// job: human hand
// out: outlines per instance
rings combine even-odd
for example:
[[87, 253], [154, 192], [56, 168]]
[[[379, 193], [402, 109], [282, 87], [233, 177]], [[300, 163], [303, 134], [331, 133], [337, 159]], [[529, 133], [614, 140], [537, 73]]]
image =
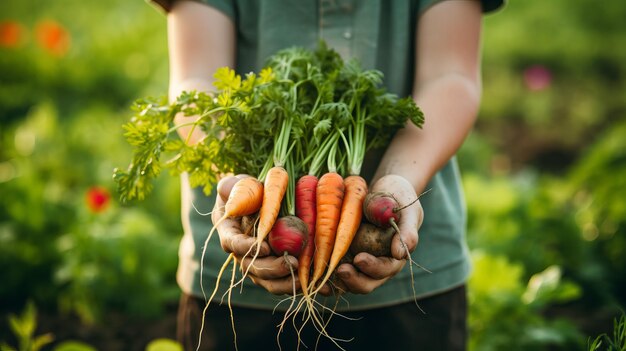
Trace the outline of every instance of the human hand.
[[392, 237], [391, 252], [391, 257], [376, 257], [368, 253], [362, 252], [356, 255], [351, 264], [345, 263], [337, 267], [337, 276], [342, 283], [340, 288], [356, 294], [366, 294], [371, 292], [402, 270], [410, 254], [416, 247], [418, 243], [418, 230], [423, 221], [423, 210], [419, 200], [415, 201], [418, 197], [413, 186], [403, 177], [396, 175], [386, 175], [378, 180], [371, 188], [369, 192], [386, 192], [392, 194], [398, 202], [401, 207], [416, 201], [399, 212], [401, 217], [397, 224], [400, 231]]
[[256, 284], [275, 294], [292, 294], [295, 286], [296, 291], [301, 288], [295, 273], [298, 265], [297, 259], [292, 256], [274, 256], [267, 242], [262, 242], [257, 256], [253, 262], [256, 246], [256, 238], [243, 232], [241, 218], [227, 218], [217, 223], [224, 215], [224, 207], [232, 189], [239, 180], [251, 176], [245, 175], [228, 176], [220, 180], [217, 187], [217, 197], [215, 207], [212, 213], [212, 222], [218, 224], [217, 229], [222, 249], [228, 253], [232, 253], [241, 267], [242, 272], [247, 272], [247, 276]]

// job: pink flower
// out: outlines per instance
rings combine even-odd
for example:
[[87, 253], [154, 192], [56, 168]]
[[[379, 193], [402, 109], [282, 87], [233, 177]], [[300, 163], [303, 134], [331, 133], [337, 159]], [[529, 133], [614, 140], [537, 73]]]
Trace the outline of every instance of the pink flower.
[[541, 65], [534, 65], [527, 68], [524, 72], [524, 81], [527, 88], [532, 91], [539, 91], [548, 88], [551, 84], [552, 79], [552, 75], [549, 69]]
[[86, 200], [87, 206], [92, 213], [101, 213], [107, 208], [111, 198], [109, 191], [105, 188], [99, 186], [95, 186], [87, 190], [86, 196]]

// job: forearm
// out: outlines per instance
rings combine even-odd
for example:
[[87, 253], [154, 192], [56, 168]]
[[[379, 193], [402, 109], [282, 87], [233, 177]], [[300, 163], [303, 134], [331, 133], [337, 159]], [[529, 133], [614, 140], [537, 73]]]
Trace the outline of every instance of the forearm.
[[422, 130], [410, 125], [398, 132], [392, 141], [378, 169], [375, 180], [387, 174], [396, 174], [404, 177], [413, 184], [418, 194], [424, 191], [427, 183], [437, 171], [443, 167], [458, 150], [474, 124], [479, 107], [481, 92], [480, 65], [480, 46], [481, 6], [479, 1], [443, 1], [434, 5], [421, 16], [416, 33], [416, 64], [413, 93], [413, 98], [424, 113], [426, 119]]
[[[180, 94], [186, 91], [209, 92], [213, 90], [212, 81], [211, 79], [197, 77], [181, 81], [171, 81], [169, 87], [169, 101], [175, 101]], [[194, 128], [189, 124], [199, 118], [196, 116], [186, 116], [182, 113], [178, 113], [174, 118], [174, 122], [178, 127], [177, 131], [180, 137], [191, 145], [195, 144], [203, 138], [204, 134], [200, 128]]]
[[[182, 92], [187, 91], [209, 92], [213, 91], [213, 74], [217, 68], [227, 66], [234, 67], [235, 40], [233, 22], [220, 12], [206, 5], [190, 1], [180, 1], [175, 3], [171, 11], [168, 15], [168, 34], [170, 69], [169, 96], [170, 101], [175, 100]], [[178, 134], [192, 145], [203, 137], [203, 133], [197, 128], [192, 130], [192, 126], [183, 126], [178, 129]], [[175, 118], [175, 123], [179, 125], [189, 124], [195, 117], [185, 117], [180, 114]]]
[[424, 191], [427, 183], [437, 171], [443, 167], [458, 150], [474, 124], [478, 109], [481, 94], [479, 81], [459, 74], [450, 73], [433, 79], [414, 93], [414, 99], [423, 111], [425, 116], [425, 122], [422, 130], [411, 124], [398, 132], [388, 148], [379, 166], [375, 176], [375, 180], [387, 174], [396, 174], [404, 177], [412, 183], [418, 193]]

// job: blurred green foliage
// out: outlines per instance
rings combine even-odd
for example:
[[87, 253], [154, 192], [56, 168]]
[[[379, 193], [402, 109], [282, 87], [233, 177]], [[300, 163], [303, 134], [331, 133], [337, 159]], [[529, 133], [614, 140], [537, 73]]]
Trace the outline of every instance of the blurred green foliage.
[[[459, 153], [469, 211], [468, 237], [474, 261], [474, 273], [470, 282], [470, 342], [472, 350], [529, 349], [583, 349], [588, 331], [602, 332], [598, 324], [624, 306], [626, 299], [626, 204], [623, 200], [626, 169], [626, 78], [626, 1], [605, 2], [590, 9], [587, 3], [562, 0], [510, 0], [502, 11], [484, 18], [484, 99], [476, 127]], [[130, 154], [120, 128], [130, 115], [130, 103], [138, 97], [166, 95], [167, 65], [165, 17], [143, 1], [112, 0], [84, 5], [80, 0], [64, 0], [40, 6], [35, 0], [0, 2], [0, 267], [0, 311], [19, 312], [29, 299], [48, 312], [77, 314], [86, 322], [97, 323], [106, 311], [118, 311], [140, 317], [162, 317], [164, 304], [176, 302], [178, 291], [175, 281], [176, 252], [180, 235], [178, 181], [163, 175], [147, 201], [126, 206], [118, 203], [111, 177], [113, 168], [127, 163]]]
[[[178, 293], [175, 283], [176, 255], [180, 230], [178, 185], [175, 179], [162, 179], [151, 201], [126, 208], [117, 203], [111, 178], [113, 168], [127, 161], [128, 149], [122, 135], [121, 123], [126, 122], [128, 107], [138, 96], [163, 93], [166, 75], [164, 17], [143, 2], [102, 1], [86, 8], [81, 1], [54, 2], [41, 7], [34, 1], [0, 3], [0, 22], [5, 36], [7, 25], [19, 28], [16, 41], [0, 37], [0, 69], [2, 73], [0, 88], [0, 115], [2, 126], [0, 140], [0, 266], [11, 268], [0, 271], [0, 290], [2, 310], [19, 308], [30, 297], [42, 308], [77, 313], [87, 322], [97, 321], [105, 310], [120, 310], [139, 317], [157, 316], [163, 313], [165, 304], [176, 300]], [[90, 204], [93, 189], [100, 192], [100, 204]]]
[[469, 324], [473, 336], [470, 339], [470, 350], [492, 351], [505, 349], [514, 350], [539, 350], [557, 347], [570, 350], [575, 349], [584, 343], [584, 339], [573, 324], [562, 318], [551, 320], [542, 317], [541, 310], [551, 304], [571, 301], [579, 297], [581, 292], [579, 287], [573, 283], [561, 280], [561, 270], [556, 266], [551, 266], [531, 276], [525, 285], [524, 268], [521, 263], [514, 263], [503, 255], [491, 254], [477, 250], [473, 255], [475, 272], [471, 278], [469, 298], [471, 309]]
[[[626, 161], [626, 101], [623, 97], [626, 81], [626, 49], [619, 43], [626, 40], [626, 25], [618, 19], [626, 16], [626, 3], [614, 2], [592, 12], [584, 3], [561, 1], [509, 1], [503, 12], [485, 18], [484, 47], [484, 98], [476, 128], [459, 154], [469, 210], [469, 226], [468, 239], [474, 255], [475, 269], [470, 284], [470, 322], [471, 348], [475, 350], [522, 349], [585, 349], [584, 333], [606, 327], [605, 320], [619, 313], [626, 302], [625, 203], [622, 199]], [[549, 272], [553, 275], [551, 289], [560, 293], [544, 295], [540, 304], [528, 302], [529, 288]]]

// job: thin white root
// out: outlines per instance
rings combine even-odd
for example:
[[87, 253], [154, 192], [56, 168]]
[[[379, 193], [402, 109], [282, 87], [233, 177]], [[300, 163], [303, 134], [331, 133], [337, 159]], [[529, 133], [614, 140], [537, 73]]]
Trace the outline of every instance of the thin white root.
[[212, 214], [214, 212], [212, 211], [208, 211], [210, 212], [204, 213], [200, 212], [193, 202], [191, 204], [193, 208], [196, 212], [198, 214], [201, 216], [207, 216]]
[[205, 291], [204, 290], [203, 277], [204, 263], [203, 265], [205, 254], [206, 256], [206, 251], [211, 238], [217, 228], [222, 222], [224, 220], [228, 217], [227, 216], [223, 216], [213, 227], [210, 231], [205, 241], [202, 251], [200, 261], [200, 285], [203, 296], [206, 302], [206, 300], [207, 300]]
[[285, 263], [289, 268], [292, 280], [292, 296], [289, 298], [291, 302], [285, 313], [285, 317], [284, 317], [282, 322], [278, 324], [279, 328], [277, 333], [276, 340], [280, 351], [282, 349], [280, 342], [280, 336], [284, 328], [284, 324], [285, 324], [296, 300], [297, 296], [295, 281], [295, 274], [293, 268], [289, 262], [287, 257], [289, 253], [285, 251], [283, 256]]
[[230, 313], [232, 331], [233, 331], [234, 340], [233, 340], [235, 348], [236, 351], [238, 350], [237, 339], [237, 335], [235, 326], [234, 315], [231, 303], [232, 287], [232, 285], [235, 279], [236, 269], [236, 261], [233, 261], [233, 266], [231, 278], [231, 288], [228, 289], [228, 306]]
[[239, 285], [241, 285], [241, 291], [243, 291], [243, 283], [248, 274], [250, 269], [254, 263], [260, 251], [260, 247], [262, 243], [262, 241], [257, 241], [256, 245], [252, 245], [248, 251], [243, 255], [242, 260], [246, 258], [253, 250], [253, 248], [255, 252], [252, 258], [245, 271], [242, 270], [242, 275], [241, 279], [237, 281], [234, 285], [231, 286], [231, 289]]
[[219, 271], [214, 290], [207, 301], [205, 295], [205, 302], [206, 300], [205, 306], [202, 313], [202, 318], [200, 330], [199, 334], [198, 345], [195, 351], [199, 351], [202, 339], [202, 335], [205, 325], [205, 319], [206, 313], [209, 307], [210, 303], [216, 294], [218, 290], [221, 277], [226, 268], [232, 259], [235, 256], [231, 253], [227, 258]]
[[[422, 196], [426, 194], [432, 190], [432, 188], [430, 189], [428, 189], [423, 192], [413, 200], [407, 204], [403, 206], [398, 207], [393, 209], [393, 212], [398, 212], [404, 209], [409, 207], [419, 200]], [[397, 203], [399, 203], [399, 202], [392, 194], [392, 196]]]
[[336, 315], [344, 317], [349, 319], [348, 317], [340, 314], [335, 311], [339, 300], [338, 297], [335, 302], [335, 306], [331, 309], [327, 307], [322, 305], [324, 309], [328, 310], [331, 313], [325, 323], [319, 325], [321, 329], [315, 328], [320, 332], [316, 341], [316, 349], [318, 348], [320, 339], [323, 336], [330, 340], [334, 344], [341, 350], [345, 351], [346, 349], [339, 344], [339, 342], [351, 342], [354, 338], [347, 339], [343, 339], [330, 336], [330, 334], [325, 330], [330, 323], [332, 317]]
[[[414, 261], [411, 256], [411, 253], [406, 244], [399, 235], [400, 242], [404, 249], [406, 253], [406, 258], [409, 262], [409, 268], [411, 279], [411, 286], [413, 294], [413, 299], [417, 308], [425, 315], [425, 311], [419, 305], [417, 301], [417, 296], [415, 288], [414, 276], [413, 267], [414, 263], [418, 267], [429, 273], [433, 273], [431, 271], [423, 267]], [[399, 234], [399, 229], [393, 217], [390, 222], [395, 231]]]

